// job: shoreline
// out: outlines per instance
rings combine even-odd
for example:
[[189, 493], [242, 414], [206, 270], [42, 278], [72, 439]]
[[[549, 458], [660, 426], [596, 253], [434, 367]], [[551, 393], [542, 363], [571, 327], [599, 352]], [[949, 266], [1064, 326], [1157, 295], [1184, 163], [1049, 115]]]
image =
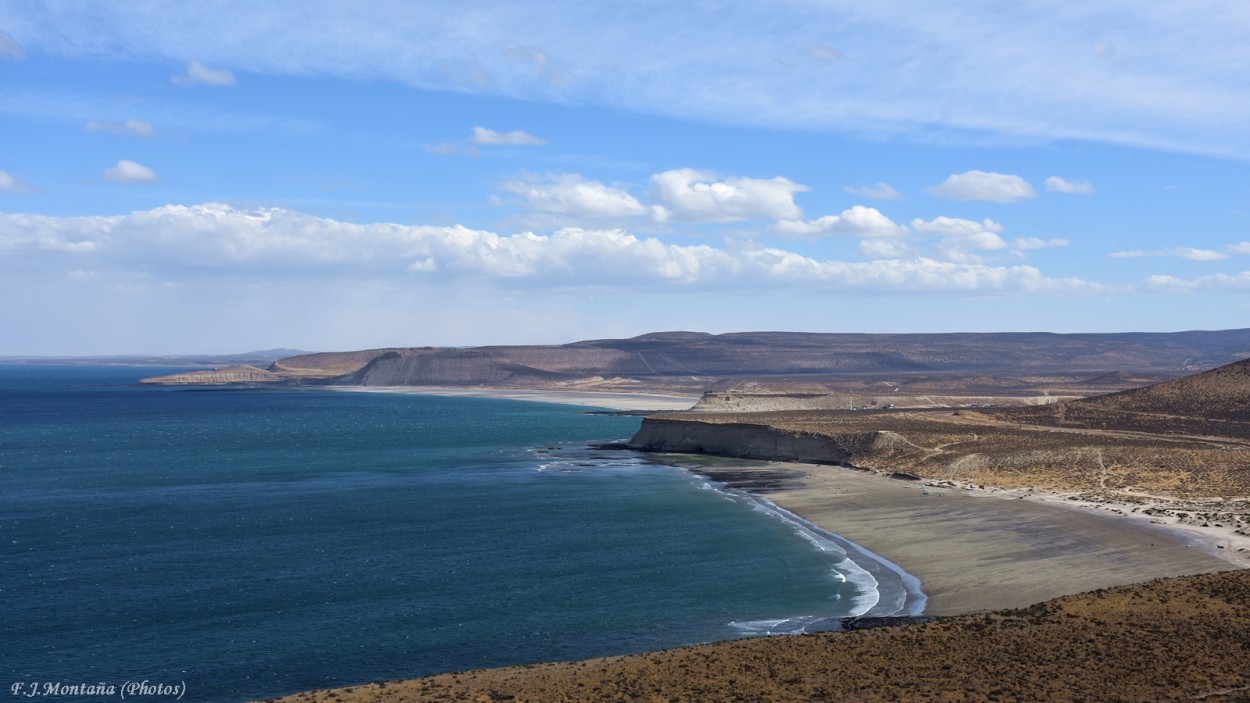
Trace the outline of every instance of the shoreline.
[[696, 473], [779, 508], [866, 551], [868, 557], [892, 564], [918, 580], [927, 603], [923, 615], [952, 615], [1024, 607], [1062, 596], [1159, 578], [1242, 568], [1250, 564], [1250, 537], [1162, 523], [1109, 505], [1070, 500], [1067, 494], [939, 485], [934, 482], [900, 480], [883, 474], [838, 466], [785, 462], [726, 461], [721, 472], [701, 459], [703, 455], [655, 454], [653, 459]]
[[[890, 560], [841, 535], [834, 533], [799, 515], [783, 508], [765, 497], [747, 492], [741, 492], [745, 497], [796, 529], [813, 535], [816, 540], [827, 540], [833, 543], [845, 553], [847, 559], [873, 576], [878, 585], [877, 596], [881, 597], [879, 572], [877, 567], [897, 577], [902, 599], [893, 610], [886, 612], [877, 612], [879, 601], [862, 613], [847, 617], [851, 618], [872, 617], [918, 617], [924, 615], [928, 599], [920, 580]], [[855, 557], [861, 557], [873, 567], [859, 561]], [[816, 546], [824, 551], [824, 547], [817, 542]]]
[[492, 388], [472, 388], [421, 386], [325, 386], [320, 389], [345, 392], [384, 393], [449, 397], [469, 397], [502, 399], [592, 407], [627, 412], [654, 412], [688, 410], [699, 401], [699, 397], [646, 393], [566, 390], [556, 389], [547, 390]]

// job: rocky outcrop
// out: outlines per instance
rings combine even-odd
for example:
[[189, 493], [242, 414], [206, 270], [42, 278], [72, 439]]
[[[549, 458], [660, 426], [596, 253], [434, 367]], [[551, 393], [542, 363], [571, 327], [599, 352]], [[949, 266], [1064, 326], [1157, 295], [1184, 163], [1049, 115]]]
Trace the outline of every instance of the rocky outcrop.
[[851, 457], [850, 449], [833, 437], [783, 430], [767, 426], [741, 423], [713, 424], [695, 421], [647, 417], [628, 444], [631, 449], [642, 451], [704, 454], [753, 459], [849, 465]]
[[249, 365], [240, 365], [217, 369], [209, 369], [170, 375], [145, 378], [140, 381], [141, 384], [154, 385], [220, 385], [272, 383], [288, 380], [285, 376]]

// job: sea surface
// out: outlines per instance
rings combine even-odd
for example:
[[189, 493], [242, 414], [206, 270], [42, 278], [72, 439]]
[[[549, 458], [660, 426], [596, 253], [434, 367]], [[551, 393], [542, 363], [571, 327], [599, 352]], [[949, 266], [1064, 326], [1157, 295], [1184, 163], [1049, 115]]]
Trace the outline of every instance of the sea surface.
[[[629, 438], [639, 418], [590, 412], [580, 407], [504, 400], [308, 390], [138, 387], [138, 378], [175, 369], [0, 364], [0, 670], [5, 695], [49, 686], [155, 684], [174, 686], [187, 701], [243, 701], [310, 689], [484, 667], [637, 652], [768, 632], [797, 631], [828, 618], [860, 613], [888, 598], [839, 549], [754, 501], [716, 489], [703, 479], [632, 452], [590, 450], [591, 443]], [[120, 699], [73, 693], [46, 697], [60, 701]], [[175, 694], [129, 695], [126, 700], [172, 700]]]

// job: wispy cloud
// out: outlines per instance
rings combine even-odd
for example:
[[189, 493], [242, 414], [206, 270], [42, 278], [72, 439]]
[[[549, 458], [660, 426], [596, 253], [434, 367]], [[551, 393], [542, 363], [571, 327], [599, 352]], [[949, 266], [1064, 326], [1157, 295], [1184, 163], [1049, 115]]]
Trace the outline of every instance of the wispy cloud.
[[1091, 183], [1083, 181], [1069, 181], [1063, 178], [1056, 176], [1051, 176], [1044, 180], [1044, 186], [1047, 191], [1071, 194], [1078, 194], [1089, 195], [1095, 193], [1095, 188]]
[[513, 146], [536, 145], [547, 145], [547, 140], [520, 130], [501, 133], [485, 127], [476, 126], [473, 128], [472, 143], [479, 145], [509, 145]]
[[213, 105], [189, 101], [43, 89], [6, 89], [0, 86], [0, 112], [25, 118], [60, 120], [84, 125], [90, 123], [124, 125], [138, 112], [162, 127], [182, 130], [236, 133], [243, 132], [274, 132], [299, 136], [319, 135], [327, 130], [326, 123], [287, 115], [268, 114], [230, 110]]
[[1181, 258], [1193, 261], [1215, 261], [1229, 258], [1231, 254], [1217, 250], [1188, 247], [1175, 247], [1171, 248], [1152, 250], [1132, 250], [1112, 252], [1109, 256], [1113, 258], [1135, 258], [1152, 257]]
[[156, 173], [148, 167], [133, 161], [123, 159], [104, 171], [104, 178], [110, 181], [121, 183], [141, 183], [154, 182], [158, 180]]
[[606, 185], [598, 181], [588, 180], [577, 174], [548, 174], [544, 176], [532, 176], [503, 183], [501, 190], [518, 198], [525, 208], [541, 212], [593, 218], [608, 217], [633, 217], [647, 214], [647, 208], [622, 187]]
[[844, 191], [851, 194], [873, 199], [896, 201], [902, 199], [902, 194], [887, 183], [879, 182], [875, 185], [861, 187], [845, 186]]
[[1012, 248], [1020, 250], [1035, 250], [1066, 247], [1070, 245], [1070, 241], [1063, 238], [1059, 238], [1043, 239], [1035, 237], [1015, 238], [1011, 244]]
[[[929, 3], [892, 0], [870, 3], [763, 3], [722, 6], [642, 0], [630, 10], [598, 4], [536, 0], [523, 6], [492, 0], [476, 5], [470, 22], [459, 4], [381, 1], [347, 11], [333, 0], [279, 0], [261, 5], [241, 0], [220, 0], [212, 13], [198, 13], [185, 3], [6, 4], [0, 8], [0, 26], [22, 28], [17, 38], [29, 49], [69, 57], [139, 57], [243, 67], [255, 73], [381, 78], [425, 88], [574, 104], [594, 104], [705, 121], [899, 135], [912, 139], [979, 138], [1079, 139], [1250, 158], [1250, 67], [1244, 40], [1250, 33], [1250, 6], [1233, 2], [1205, 4], [1202, 12], [1166, 2], [1063, 3], [1052, 1], [1003, 8], [975, 3]], [[187, 81], [216, 74], [188, 67]]]
[[1149, 277], [1144, 284], [1145, 288], [1151, 290], [1179, 292], [1218, 291], [1240, 293], [1250, 292], [1250, 270], [1234, 274], [1216, 274], [1189, 279], [1185, 279], [1166, 275], [1157, 275]]
[[25, 49], [12, 37], [6, 33], [0, 31], [0, 60], [24, 61], [26, 57]]
[[32, 188], [20, 178], [4, 170], [0, 170], [0, 193], [21, 194], [25, 194], [31, 192]]
[[1024, 199], [1036, 198], [1037, 194], [1033, 186], [1018, 175], [973, 170], [958, 174], [951, 174], [943, 183], [927, 188], [928, 192], [938, 196], [957, 200], [972, 200], [1009, 203]]
[[197, 61], [190, 61], [184, 73], [172, 76], [170, 80], [174, 84], [187, 86], [194, 85], [223, 86], [233, 86], [236, 81], [234, 74], [228, 69], [212, 69]]
[[149, 138], [158, 136], [155, 128], [149, 123], [135, 119], [128, 119], [123, 122], [97, 121], [88, 121], [85, 125], [86, 131], [103, 132], [113, 134], [145, 137]]

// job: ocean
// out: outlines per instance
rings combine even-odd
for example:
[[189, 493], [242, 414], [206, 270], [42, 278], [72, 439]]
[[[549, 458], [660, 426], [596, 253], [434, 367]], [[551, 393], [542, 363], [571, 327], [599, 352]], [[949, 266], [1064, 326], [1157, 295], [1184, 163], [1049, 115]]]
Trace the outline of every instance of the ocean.
[[[518, 401], [300, 389], [216, 389], [137, 386], [138, 378], [177, 369], [0, 364], [0, 659], [9, 695], [54, 687], [57, 700], [117, 700], [127, 683], [149, 682], [126, 699], [241, 702], [304, 690], [476, 668], [637, 652], [764, 633], [797, 631], [895, 598], [822, 537], [754, 500], [717, 489], [704, 479], [634, 452], [593, 450], [589, 444], [629, 438], [639, 425], [638, 417], [590, 412], [580, 407]], [[119, 695], [110, 697], [71, 687], [115, 687]]]

